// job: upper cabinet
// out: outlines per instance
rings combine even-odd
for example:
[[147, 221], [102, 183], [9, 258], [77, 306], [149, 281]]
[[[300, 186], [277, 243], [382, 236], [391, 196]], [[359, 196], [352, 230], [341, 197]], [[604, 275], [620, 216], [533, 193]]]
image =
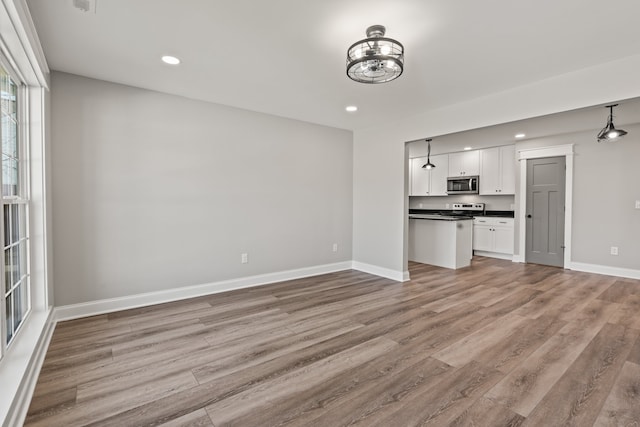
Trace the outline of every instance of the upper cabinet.
[[446, 188], [448, 173], [448, 154], [430, 156], [431, 163], [437, 167], [430, 169], [422, 168], [427, 162], [427, 157], [410, 158], [410, 196], [447, 196]]
[[[455, 177], [462, 176], [474, 176], [479, 175], [480, 170], [479, 165], [479, 150], [472, 150], [470, 151], [458, 152], [449, 154], [449, 176]], [[479, 183], [483, 183], [481, 179]]]
[[479, 195], [508, 195], [515, 194], [515, 174], [516, 170], [515, 157], [515, 145], [510, 145], [479, 150], [480, 158], [480, 177], [479, 182], [480, 186], [479, 191]]
[[442, 155], [431, 156], [431, 163], [437, 166], [431, 169], [431, 195], [442, 196], [447, 196], [447, 179], [449, 175], [448, 166], [448, 154], [440, 154]]

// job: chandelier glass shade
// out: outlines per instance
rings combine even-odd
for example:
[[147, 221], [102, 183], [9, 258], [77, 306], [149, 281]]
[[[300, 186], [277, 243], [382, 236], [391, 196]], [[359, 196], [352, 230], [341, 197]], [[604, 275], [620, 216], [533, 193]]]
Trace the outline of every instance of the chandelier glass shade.
[[597, 142], [614, 140], [623, 136], [627, 134], [627, 132], [621, 129], [616, 129], [613, 122], [613, 107], [615, 107], [619, 104], [613, 104], [613, 105], [606, 106], [610, 111], [606, 126], [598, 133]]
[[384, 37], [386, 29], [381, 25], [375, 25], [368, 28], [366, 32], [367, 38], [359, 41], [348, 47], [346, 65], [348, 77], [357, 82], [374, 84], [388, 82], [395, 79], [401, 75], [403, 71], [404, 59], [404, 46], [396, 40]]

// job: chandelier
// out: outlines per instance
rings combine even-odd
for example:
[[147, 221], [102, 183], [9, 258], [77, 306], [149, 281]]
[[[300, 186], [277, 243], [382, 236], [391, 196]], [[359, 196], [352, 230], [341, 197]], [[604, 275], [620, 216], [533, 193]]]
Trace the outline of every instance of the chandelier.
[[367, 28], [366, 32], [367, 38], [354, 43], [347, 51], [347, 59], [346, 64], [348, 77], [357, 82], [374, 84], [388, 82], [395, 79], [401, 75], [403, 71], [404, 55], [404, 46], [396, 40], [384, 37], [386, 29], [381, 25], [374, 25]]

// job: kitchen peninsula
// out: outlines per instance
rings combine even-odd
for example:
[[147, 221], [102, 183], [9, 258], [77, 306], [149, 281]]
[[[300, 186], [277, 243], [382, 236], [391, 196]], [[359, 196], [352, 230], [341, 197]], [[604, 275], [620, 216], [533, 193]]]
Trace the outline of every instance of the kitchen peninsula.
[[469, 266], [472, 258], [472, 233], [473, 221], [472, 217], [425, 214], [409, 214], [409, 260], [413, 261], [447, 268], [456, 269]]

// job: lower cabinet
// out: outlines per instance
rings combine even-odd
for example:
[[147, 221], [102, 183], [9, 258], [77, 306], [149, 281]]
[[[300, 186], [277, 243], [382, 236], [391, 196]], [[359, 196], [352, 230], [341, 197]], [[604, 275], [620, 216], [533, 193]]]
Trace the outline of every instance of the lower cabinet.
[[514, 220], [510, 218], [482, 217], [475, 217], [473, 223], [473, 250], [479, 254], [483, 255], [509, 259], [513, 255], [514, 241]]

